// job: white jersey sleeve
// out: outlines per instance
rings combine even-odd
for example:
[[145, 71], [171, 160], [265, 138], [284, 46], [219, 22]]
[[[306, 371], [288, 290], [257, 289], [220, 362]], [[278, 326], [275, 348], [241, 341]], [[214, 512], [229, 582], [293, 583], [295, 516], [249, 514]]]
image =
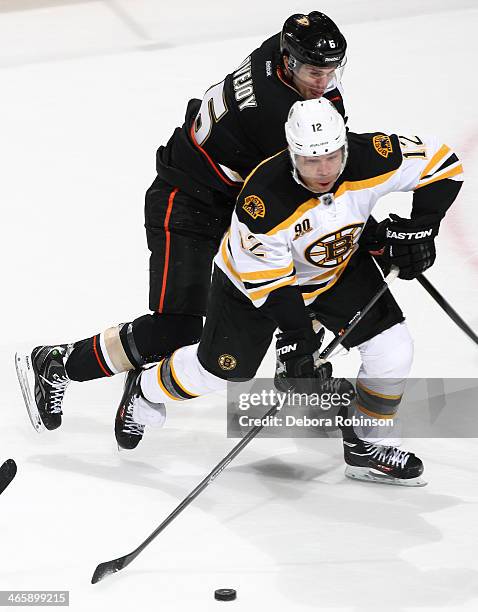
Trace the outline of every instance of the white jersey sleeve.
[[457, 181], [463, 181], [463, 166], [451, 148], [443, 143], [435, 136], [424, 137], [399, 135], [398, 139], [403, 158], [396, 187], [396, 191], [410, 191], [419, 189], [443, 179], [449, 179]]
[[256, 307], [260, 307], [266, 300], [269, 294], [274, 290], [284, 286], [297, 284], [296, 273], [290, 247], [287, 232], [278, 232], [271, 235], [253, 233], [244, 222], [239, 221], [235, 212], [232, 217], [231, 228], [222, 241], [220, 251], [215, 261], [242, 291], [246, 290], [248, 296]]

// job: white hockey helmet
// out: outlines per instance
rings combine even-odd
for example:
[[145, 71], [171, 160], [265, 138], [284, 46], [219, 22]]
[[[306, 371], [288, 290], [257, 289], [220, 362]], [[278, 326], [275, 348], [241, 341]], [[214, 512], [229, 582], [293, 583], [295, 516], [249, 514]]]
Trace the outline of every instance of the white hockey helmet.
[[347, 145], [347, 135], [343, 118], [330, 101], [322, 97], [322, 98], [296, 102], [291, 108], [285, 126], [286, 138], [291, 154], [306, 156], [317, 156], [329, 154]]
[[285, 126], [285, 133], [293, 168], [293, 178], [301, 185], [308, 188], [305, 177], [300, 176], [295, 159], [299, 156], [308, 157], [318, 157], [342, 150], [342, 161], [337, 176], [337, 180], [344, 170], [347, 161], [348, 151], [347, 134], [343, 118], [330, 101], [323, 98], [296, 102], [291, 108]]

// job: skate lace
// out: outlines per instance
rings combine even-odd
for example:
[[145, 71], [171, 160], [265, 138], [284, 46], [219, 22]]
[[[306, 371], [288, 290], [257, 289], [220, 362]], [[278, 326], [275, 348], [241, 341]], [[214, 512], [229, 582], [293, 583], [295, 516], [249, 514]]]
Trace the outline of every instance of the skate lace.
[[402, 450], [396, 447], [389, 447], [367, 443], [366, 445], [370, 455], [381, 462], [393, 466], [399, 466], [404, 469], [410, 455], [407, 451]]
[[123, 421], [123, 433], [133, 435], [143, 435], [144, 431], [144, 425], [138, 423], [134, 421], [132, 411], [133, 413], [133, 404], [131, 403], [126, 410]]
[[62, 376], [54, 375], [54, 379], [48, 380], [43, 377], [42, 378], [50, 385], [51, 389], [49, 405], [49, 412], [54, 413], [61, 413], [61, 409], [63, 397], [70, 380], [67, 376]]

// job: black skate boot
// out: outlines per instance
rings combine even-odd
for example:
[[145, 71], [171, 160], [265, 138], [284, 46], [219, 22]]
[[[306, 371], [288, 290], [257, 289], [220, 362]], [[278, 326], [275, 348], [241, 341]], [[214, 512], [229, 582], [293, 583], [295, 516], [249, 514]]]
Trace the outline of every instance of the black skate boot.
[[420, 478], [424, 468], [421, 460], [412, 453], [392, 446], [384, 446], [364, 441], [358, 438], [352, 438], [343, 441], [344, 447], [344, 456], [347, 466], [344, 474], [350, 478], [367, 481], [406, 486], [425, 486], [426, 482]]
[[61, 426], [62, 418], [62, 404], [65, 391], [70, 381], [66, 372], [64, 362], [69, 345], [57, 345], [55, 346], [41, 346], [34, 348], [30, 356], [15, 356], [17, 374], [28, 413], [33, 426], [38, 432], [44, 429], [53, 430]]
[[115, 423], [115, 435], [119, 449], [126, 449], [130, 450], [136, 448], [144, 435], [145, 425], [137, 422], [134, 417], [136, 413], [146, 410], [153, 410], [163, 417], [162, 422], [165, 420], [165, 409], [163, 404], [154, 404], [145, 399], [141, 390], [140, 381], [141, 371], [131, 370], [126, 374], [123, 394], [116, 414]]

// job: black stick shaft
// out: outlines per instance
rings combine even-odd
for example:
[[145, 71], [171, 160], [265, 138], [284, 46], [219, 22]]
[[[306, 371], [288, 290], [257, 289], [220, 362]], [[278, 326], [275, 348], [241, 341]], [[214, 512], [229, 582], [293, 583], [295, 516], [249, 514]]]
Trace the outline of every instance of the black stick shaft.
[[426, 277], [422, 274], [416, 278], [422, 286], [444, 311], [461, 330], [465, 332], [472, 341], [478, 344], [478, 336], [453, 308], [438, 291]]
[[[250, 429], [246, 435], [240, 441], [213, 469], [196, 487], [170, 514], [132, 554], [137, 555], [158, 535], [203, 491], [251, 441], [265, 426], [261, 424]], [[274, 406], [264, 415], [263, 419], [275, 415], [279, 410], [278, 406]]]
[[[416, 279], [429, 294], [452, 320], [475, 344], [478, 344], [478, 336], [449, 303], [445, 299], [440, 293], [422, 273]], [[379, 224], [372, 215], [370, 218], [374, 223]]]
[[358, 311], [347, 324], [344, 328], [341, 329], [337, 335], [321, 353], [319, 357], [321, 359], [326, 359], [345, 338], [355, 327], [371, 309], [384, 293], [388, 290], [389, 286], [398, 276], [399, 270], [396, 266], [392, 266], [392, 269], [384, 280], [384, 284], [371, 299], [363, 309]]

